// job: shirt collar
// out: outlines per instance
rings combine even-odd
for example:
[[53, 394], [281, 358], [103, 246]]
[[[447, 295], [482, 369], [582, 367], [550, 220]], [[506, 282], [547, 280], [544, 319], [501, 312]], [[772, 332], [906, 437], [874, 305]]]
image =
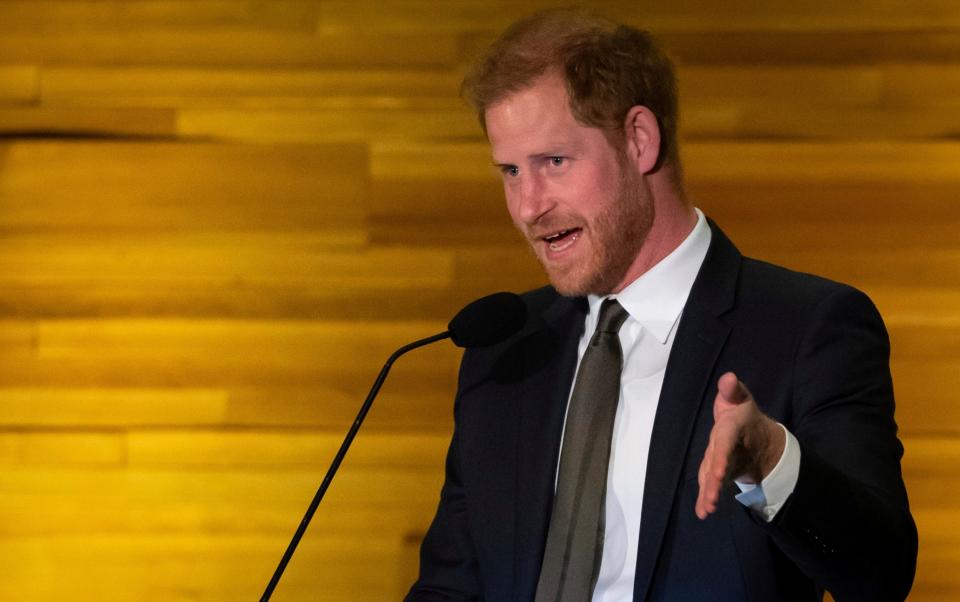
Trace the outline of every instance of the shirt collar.
[[703, 213], [696, 208], [697, 221], [692, 231], [677, 248], [617, 294], [603, 297], [589, 294], [590, 320], [595, 324], [601, 302], [607, 298], [616, 298], [633, 319], [637, 321], [662, 344], [666, 342], [671, 332], [677, 323], [708, 249], [712, 234]]

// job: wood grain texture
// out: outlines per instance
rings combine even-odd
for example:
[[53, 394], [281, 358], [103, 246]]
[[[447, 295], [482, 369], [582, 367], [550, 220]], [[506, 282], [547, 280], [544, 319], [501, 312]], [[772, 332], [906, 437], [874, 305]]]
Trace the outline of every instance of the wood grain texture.
[[16, 65], [0, 64], [0, 103], [6, 104], [34, 102], [38, 100], [39, 92], [39, 71], [35, 66], [27, 65]]

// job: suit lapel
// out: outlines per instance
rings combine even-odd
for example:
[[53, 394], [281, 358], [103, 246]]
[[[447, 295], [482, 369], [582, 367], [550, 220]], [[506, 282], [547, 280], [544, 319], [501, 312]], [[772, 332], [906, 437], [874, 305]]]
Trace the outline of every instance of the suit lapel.
[[733, 305], [741, 255], [711, 220], [712, 236], [710, 248], [695, 282], [684, 310], [668, 363], [653, 428], [645, 483], [634, 590], [634, 600], [646, 600], [649, 595], [666, 528], [670, 519], [680, 478], [699, 411], [711, 411], [705, 398], [717, 359], [729, 333], [729, 327], [719, 317]]
[[517, 478], [515, 508], [516, 534], [516, 586], [514, 590], [516, 600], [533, 600], [540, 569], [554, 493], [555, 474], [566, 404], [577, 359], [577, 349], [587, 309], [585, 301], [558, 297], [543, 314], [545, 327], [529, 337], [524, 355], [525, 377], [521, 392], [517, 452]]

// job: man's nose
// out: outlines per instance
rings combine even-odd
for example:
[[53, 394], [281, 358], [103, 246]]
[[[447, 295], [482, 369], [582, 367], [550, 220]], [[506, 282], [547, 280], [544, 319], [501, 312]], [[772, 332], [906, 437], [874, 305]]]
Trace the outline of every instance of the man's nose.
[[550, 196], [545, 189], [543, 180], [536, 175], [530, 174], [522, 180], [519, 188], [518, 211], [518, 216], [521, 221], [528, 224], [534, 224], [554, 206]]

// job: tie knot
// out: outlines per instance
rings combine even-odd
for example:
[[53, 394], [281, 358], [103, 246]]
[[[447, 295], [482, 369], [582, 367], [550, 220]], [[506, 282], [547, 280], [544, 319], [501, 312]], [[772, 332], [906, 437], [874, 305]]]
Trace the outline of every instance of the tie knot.
[[603, 302], [599, 311], [598, 324], [596, 330], [597, 333], [605, 333], [616, 334], [629, 314], [616, 300], [611, 298]]

